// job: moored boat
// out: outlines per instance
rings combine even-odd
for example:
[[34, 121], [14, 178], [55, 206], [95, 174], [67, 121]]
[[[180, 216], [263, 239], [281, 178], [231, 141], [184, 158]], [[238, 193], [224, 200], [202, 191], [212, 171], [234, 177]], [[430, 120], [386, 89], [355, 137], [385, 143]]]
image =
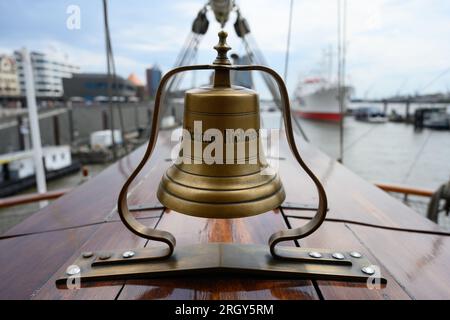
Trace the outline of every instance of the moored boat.
[[339, 89], [338, 85], [323, 78], [307, 78], [300, 82], [295, 92], [294, 112], [304, 118], [331, 121], [340, 121], [345, 112], [349, 102], [349, 97], [352, 91], [352, 87], [346, 86], [342, 88], [343, 96], [343, 109], [341, 113], [339, 106]]
[[[0, 156], [0, 197], [4, 197], [9, 196], [35, 185], [36, 181], [35, 174], [35, 168], [32, 150], [27, 150], [6, 154]], [[79, 162], [72, 160], [70, 146], [51, 146], [43, 148], [43, 154], [46, 178], [50, 180], [75, 172], [79, 171], [81, 166]]]
[[380, 109], [376, 107], [370, 106], [366, 106], [368, 107], [360, 107], [353, 111], [353, 114], [356, 120], [368, 122], [373, 123], [384, 123], [388, 121], [388, 118], [384, 112]]

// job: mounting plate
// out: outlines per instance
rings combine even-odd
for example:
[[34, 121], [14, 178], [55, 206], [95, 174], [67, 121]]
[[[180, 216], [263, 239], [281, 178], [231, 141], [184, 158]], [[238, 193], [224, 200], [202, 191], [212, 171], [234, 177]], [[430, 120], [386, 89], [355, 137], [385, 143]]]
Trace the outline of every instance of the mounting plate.
[[[363, 256], [356, 258], [351, 256], [350, 252], [341, 252], [342, 256], [338, 259], [333, 257], [334, 251], [326, 249], [319, 249], [288, 247], [278, 247], [279, 253], [288, 258], [276, 259], [272, 257], [267, 246], [223, 243], [209, 243], [175, 248], [174, 254], [168, 258], [157, 258], [164, 255], [165, 248], [145, 248], [112, 252], [99, 252], [85, 253], [56, 281], [57, 285], [65, 287], [75, 278], [79, 278], [81, 282], [105, 280], [140, 278], [159, 278], [173, 276], [199, 275], [212, 274], [244, 274], [257, 276], [327, 280], [337, 280], [359, 282], [364, 282], [368, 279], [376, 277], [381, 284], [385, 284], [386, 280], [375, 274], [367, 274], [362, 270], [372, 271], [371, 263]], [[311, 257], [310, 253], [322, 255], [320, 258]]]

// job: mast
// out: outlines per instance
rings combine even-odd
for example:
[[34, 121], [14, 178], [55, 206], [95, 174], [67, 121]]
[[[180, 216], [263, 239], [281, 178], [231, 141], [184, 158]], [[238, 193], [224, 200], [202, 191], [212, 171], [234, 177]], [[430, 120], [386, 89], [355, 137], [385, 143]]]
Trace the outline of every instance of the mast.
[[337, 47], [338, 51], [337, 55], [338, 71], [338, 99], [340, 116], [339, 127], [339, 156], [337, 160], [341, 163], [343, 163], [343, 156], [344, 150], [343, 146], [344, 142], [344, 137], [343, 133], [344, 129], [344, 110], [345, 88], [345, 78], [346, 56], [346, 12], [347, 0], [338, 0], [337, 5], [337, 28], [338, 34], [337, 39], [338, 43]]
[[[31, 61], [29, 53], [27, 49], [23, 47], [22, 52], [22, 56], [24, 67], [26, 93], [27, 107], [31, 132], [32, 143], [34, 164], [35, 164], [35, 170], [37, 189], [38, 193], [42, 194], [47, 191], [45, 173], [43, 159], [43, 155], [40, 132], [38, 114], [37, 109], [33, 74]], [[41, 201], [40, 206], [41, 208], [47, 205], [48, 201]]]
[[290, 0], [289, 20], [288, 25], [287, 43], [286, 46], [285, 61], [284, 78], [284, 82], [287, 83], [288, 68], [289, 58], [290, 43], [291, 37], [292, 18], [293, 8], [293, 4], [294, 0]]
[[107, 0], [103, 0], [104, 21], [105, 43], [106, 49], [107, 71], [108, 86], [107, 90], [108, 98], [108, 103], [110, 118], [110, 125], [111, 137], [112, 149], [113, 161], [117, 160], [117, 145], [115, 140], [114, 129], [114, 111], [112, 99], [112, 91], [113, 81], [111, 73], [110, 48], [109, 26], [108, 19], [108, 15]]

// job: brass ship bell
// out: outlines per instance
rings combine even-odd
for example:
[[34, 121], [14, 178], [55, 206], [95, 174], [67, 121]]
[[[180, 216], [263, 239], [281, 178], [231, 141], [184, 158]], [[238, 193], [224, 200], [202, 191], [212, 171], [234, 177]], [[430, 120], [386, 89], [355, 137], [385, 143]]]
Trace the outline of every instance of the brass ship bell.
[[146, 154], [124, 185], [118, 199], [118, 211], [123, 222], [131, 231], [145, 238], [166, 243], [169, 249], [164, 256], [171, 256], [175, 246], [175, 238], [169, 232], [146, 227], [133, 217], [127, 204], [127, 192], [130, 185], [152, 154], [158, 135], [159, 118], [161, 97], [165, 86], [170, 78], [181, 72], [197, 70], [214, 70], [213, 85], [186, 91], [183, 127], [183, 143], [177, 161], [165, 173], [158, 188], [157, 197], [164, 207], [189, 215], [208, 218], [239, 218], [264, 213], [280, 206], [285, 199], [285, 192], [277, 173], [266, 174], [268, 165], [261, 147], [259, 100], [256, 91], [230, 84], [230, 71], [262, 71], [272, 76], [279, 87], [287, 139], [291, 149], [297, 161], [315, 183], [319, 196], [319, 205], [315, 217], [301, 228], [280, 231], [272, 235], [269, 240], [270, 250], [273, 256], [278, 256], [275, 246], [279, 242], [302, 238], [314, 232], [323, 221], [326, 215], [327, 202], [324, 190], [319, 181], [302, 160], [296, 147], [291, 123], [288, 94], [282, 78], [274, 71], [268, 67], [256, 65], [231, 65], [227, 55], [230, 48], [226, 43], [227, 32], [221, 31], [219, 35], [219, 42], [214, 48], [217, 52], [217, 56], [212, 65], [198, 65], [178, 67], [164, 75], [157, 91], [151, 132]]
[[[285, 193], [278, 175], [265, 174], [268, 166], [262, 150], [259, 131], [260, 127], [259, 100], [256, 92], [247, 88], [230, 85], [230, 69], [215, 69], [213, 85], [187, 91], [185, 97], [183, 129], [185, 133], [182, 152], [176, 164], [169, 168], [163, 177], [157, 193], [159, 201], [166, 207], [185, 214], [209, 218], [235, 218], [249, 216], [266, 212], [279, 206], [285, 200]], [[222, 32], [219, 44], [215, 48], [219, 53], [213, 65], [231, 65], [225, 53], [230, 49], [225, 42], [225, 32]]]
[[[317, 230], [324, 220], [327, 212], [327, 200], [325, 192], [320, 182], [302, 160], [296, 147], [292, 128], [288, 95], [282, 79], [277, 73], [268, 67], [256, 65], [243, 66], [231, 65], [227, 57], [226, 33], [222, 31], [219, 35], [219, 43], [215, 48], [219, 54], [213, 64], [178, 67], [168, 72], [162, 79], [156, 95], [154, 112], [149, 142], [144, 157], [125, 183], [118, 197], [118, 212], [123, 223], [134, 233], [149, 240], [166, 243], [164, 247], [137, 248], [132, 250], [110, 253], [98, 253], [80, 257], [75, 263], [82, 281], [121, 279], [141, 277], [157, 277], [167, 275], [196, 275], [211, 272], [217, 273], [226, 272], [322, 279], [328, 280], [366, 281], [371, 274], [366, 268], [372, 264], [364, 257], [353, 258], [350, 252], [343, 254], [327, 249], [314, 249], [277, 246], [280, 242], [296, 240], [307, 236]], [[175, 251], [176, 239], [170, 232], [147, 227], [135, 218], [127, 202], [128, 188], [151, 156], [157, 141], [161, 96], [164, 88], [170, 78], [176, 74], [184, 71], [209, 69], [215, 72], [213, 85], [186, 91], [182, 146], [177, 161], [164, 173], [156, 195], [163, 206], [185, 214], [208, 218], [237, 218], [259, 214], [280, 207], [286, 196], [278, 174], [264, 174], [268, 166], [261, 148], [258, 96], [253, 90], [230, 85], [230, 72], [257, 70], [271, 75], [279, 86], [287, 141], [294, 157], [316, 186], [319, 200], [315, 215], [302, 227], [277, 231], [269, 237], [268, 246], [247, 244], [209, 243], [181, 247]], [[74, 271], [70, 270], [56, 282], [67, 284]], [[141, 205], [136, 210], [145, 210]], [[309, 210], [311, 207], [296, 207]]]

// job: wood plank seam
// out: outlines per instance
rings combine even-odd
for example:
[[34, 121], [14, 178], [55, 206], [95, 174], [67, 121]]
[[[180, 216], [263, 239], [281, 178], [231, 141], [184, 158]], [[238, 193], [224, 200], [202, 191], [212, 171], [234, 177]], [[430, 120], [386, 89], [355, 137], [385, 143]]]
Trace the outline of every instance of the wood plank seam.
[[[131, 286], [135, 285], [135, 283], [127, 281], [121, 289], [120, 291], [121, 291], [116, 297], [116, 299], [119, 299], [124, 298], [123, 295], [126, 290], [126, 289], [125, 285], [129, 285]], [[315, 294], [316, 299], [320, 299], [319, 295], [314, 287], [312, 283], [309, 279], [303, 279], [308, 283], [309, 281], [309, 288], [310, 286], [311, 293]], [[169, 216], [171, 214], [165, 211], [160, 220], [162, 224], [162, 222], [165, 216]], [[199, 294], [202, 295], [202, 293], [196, 291], [192, 293], [195, 295], [190, 298], [194, 300], [198, 293]], [[285, 223], [281, 223], [286, 227], [286, 222], [283, 217], [281, 221], [285, 221]], [[125, 293], [125, 299], [127, 299], [127, 294], [129, 294], [130, 293]], [[270, 234], [267, 234], [267, 238], [268, 238]], [[151, 242], [147, 242], [146, 247], [149, 243]], [[241, 219], [236, 219], [239, 220]], [[159, 221], [158, 224], [159, 226]]]
[[[325, 300], [325, 299], [316, 280], [313, 279], [309, 281], [311, 281], [316, 292], [319, 298], [319, 300]], [[289, 221], [288, 217], [285, 213], [281, 205], [279, 209], [285, 222], [285, 223], [289, 229], [292, 229], [292, 227]], [[293, 241], [296, 247], [302, 247], [297, 239]]]
[[[43, 282], [43, 284], [39, 287], [34, 290], [33, 291], [30, 295], [29, 299], [31, 299], [38, 294], [47, 283], [54, 275], [55, 274], [51, 274], [47, 280]], [[99, 230], [100, 226], [99, 226], [93, 230], [93, 231], [89, 236], [77, 249], [78, 250], [90, 240], [95, 234], [98, 230]], [[63, 265], [67, 263], [67, 261], [65, 261], [55, 268], [56, 272], [59, 272], [56, 270], [59, 270]]]
[[[118, 300], [119, 297], [126, 285], [128, 281], [127, 279], [121, 286], [120, 290], [118, 292], [114, 298], [114, 300]], [[156, 229], [161, 221], [164, 214], [165, 214], [166, 208], [165, 208], [162, 210], [157, 222], [155, 224], [153, 228]], [[151, 240], [146, 240], [143, 247], [146, 248], [150, 241]], [[133, 190], [135, 190], [134, 188]]]
[[389, 270], [385, 265], [380, 262], [375, 254], [364, 242], [353, 229], [349, 225], [345, 224], [344, 225], [353, 235], [368, 252], [373, 256], [375, 260], [374, 263], [378, 263], [381, 266], [383, 266], [383, 268], [389, 275], [409, 297], [413, 300], [415, 300], [414, 295], [411, 294], [404, 285], [399, 282]]
[[[49, 283], [49, 281], [53, 281], [50, 285], [56, 286], [53, 280], [51, 279], [53, 278], [61, 272], [60, 269], [66, 264], [71, 261], [74, 261], [74, 254], [78, 251], [96, 236], [96, 234], [101, 228], [101, 227], [106, 225], [115, 223], [119, 223], [119, 221], [115, 221], [111, 220], [112, 221], [104, 222], [100, 222], [101, 225], [94, 229], [90, 236], [74, 251], [71, 257], [67, 260], [58, 265], [55, 269], [55, 272], [50, 274], [46, 281], [44, 281], [42, 285], [39, 287], [33, 290], [34, 291], [30, 294], [29, 298], [32, 299], [40, 293]], [[141, 218], [140, 219], [150, 220], [157, 219], [153, 217], [147, 218]]]
[[[152, 166], [145, 174], [129, 191], [127, 197], [127, 199], [131, 196], [134, 191], [150, 176], [157, 167], [158, 166]], [[109, 213], [105, 216], [104, 220], [107, 221], [111, 220], [113, 217], [118, 211], [117, 204], [116, 204]]]
[[[100, 225], [108, 223], [118, 222], [118, 220], [109, 220], [107, 221], [103, 221], [95, 222], [87, 224], [83, 224], [75, 226], [47, 230], [28, 233], [17, 234], [2, 236], [0, 236], [0, 241], [12, 238], [15, 238], [27, 236], [41, 234], [60, 231], [72, 230], [80, 228], [83, 228], [91, 226]], [[136, 218], [137, 220], [154, 219], [160, 219], [162, 214], [158, 216], [152, 217], [148, 217]]]

